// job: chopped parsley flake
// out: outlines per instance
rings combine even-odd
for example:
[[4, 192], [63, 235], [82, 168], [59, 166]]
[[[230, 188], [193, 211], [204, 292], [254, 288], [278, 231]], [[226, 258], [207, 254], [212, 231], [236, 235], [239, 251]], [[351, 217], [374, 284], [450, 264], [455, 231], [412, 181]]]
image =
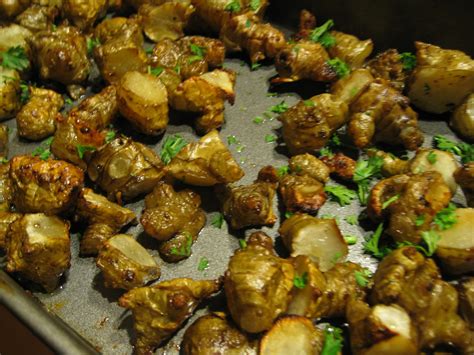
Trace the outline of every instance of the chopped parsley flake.
[[176, 133], [174, 136], [169, 136], [165, 138], [160, 156], [162, 161], [165, 165], [169, 164], [174, 157], [188, 144], [186, 140]]
[[330, 196], [332, 200], [337, 201], [341, 206], [345, 206], [350, 204], [356, 197], [357, 196], [355, 192], [343, 186], [330, 185], [326, 185], [328, 186], [325, 186], [325, 192], [329, 193]]
[[29, 66], [29, 61], [27, 57], [24, 49], [20, 46], [9, 47], [6, 51], [0, 51], [0, 57], [2, 61], [1, 65], [7, 69], [11, 69], [21, 71], [25, 69]]
[[343, 61], [339, 58], [336, 57], [327, 61], [327, 63], [337, 75], [339, 77], [337, 78], [342, 78], [350, 74], [351, 71], [349, 66]]
[[309, 38], [312, 42], [316, 42], [320, 43], [323, 47], [328, 48], [333, 46], [337, 43], [336, 42], [335, 38], [329, 33], [329, 31], [334, 25], [334, 21], [331, 19], [327, 21], [322, 25], [312, 30], [309, 36]]
[[224, 220], [224, 217], [222, 213], [218, 213], [218, 214], [214, 216], [211, 222], [211, 225], [217, 228], [222, 228]]
[[306, 272], [304, 272], [301, 276], [297, 275], [295, 275], [293, 282], [293, 283], [296, 288], [303, 289], [306, 287], [308, 280], [308, 273]]
[[209, 268], [209, 262], [207, 258], [205, 257], [201, 257], [199, 261], [198, 268], [197, 266], [198, 271], [202, 271], [201, 272]]

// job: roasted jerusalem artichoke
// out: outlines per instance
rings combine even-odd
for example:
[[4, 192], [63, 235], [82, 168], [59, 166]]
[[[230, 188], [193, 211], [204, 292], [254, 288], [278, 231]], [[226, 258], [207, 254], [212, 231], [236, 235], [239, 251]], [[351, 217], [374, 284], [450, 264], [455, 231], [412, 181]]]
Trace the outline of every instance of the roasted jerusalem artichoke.
[[106, 11], [108, 6], [109, 0], [95, 0], [91, 1], [73, 0], [63, 0], [61, 9], [63, 16], [69, 20], [78, 28], [82, 30], [89, 30], [99, 18], [105, 16]]
[[466, 198], [467, 203], [469, 207], [474, 207], [474, 162], [470, 162], [463, 165], [462, 167], [458, 168], [454, 174], [455, 181], [457, 182], [463, 191]]
[[69, 267], [71, 258], [69, 232], [69, 224], [55, 216], [48, 216], [41, 213], [24, 215], [11, 224], [6, 239], [7, 261], [7, 272], [16, 272], [27, 279], [39, 284], [48, 292], [53, 291], [58, 285], [60, 277]]
[[192, 314], [201, 301], [209, 297], [220, 289], [222, 283], [218, 280], [206, 280], [198, 281], [187, 278], [179, 278], [161, 282], [152, 286], [133, 289], [124, 295], [119, 300], [119, 305], [132, 310], [134, 318], [134, 326], [137, 338], [135, 344], [135, 349], [136, 353], [142, 355], [150, 353], [177, 330]]
[[472, 93], [465, 98], [465, 99], [455, 110], [452, 115], [450, 121], [450, 125], [456, 133], [470, 141], [474, 141], [474, 93]]
[[19, 73], [15, 70], [11, 69], [7, 69], [0, 65], [0, 95], [1, 99], [0, 104], [0, 120], [4, 120], [13, 117], [18, 111], [21, 107], [20, 94], [21, 96], [20, 81], [20, 77]]
[[11, 212], [5, 211], [0, 211], [0, 250], [2, 250], [6, 249], [6, 238], [9, 228], [10, 225], [15, 221], [21, 217], [22, 217], [22, 214], [18, 213]]

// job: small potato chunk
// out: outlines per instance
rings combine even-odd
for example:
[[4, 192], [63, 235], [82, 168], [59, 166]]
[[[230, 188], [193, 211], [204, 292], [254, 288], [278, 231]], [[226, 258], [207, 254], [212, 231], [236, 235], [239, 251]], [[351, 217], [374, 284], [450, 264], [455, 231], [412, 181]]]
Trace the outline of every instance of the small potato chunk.
[[306, 175], [311, 177], [317, 180], [322, 183], [326, 183], [329, 179], [330, 170], [326, 164], [314, 156], [307, 153], [303, 154], [297, 155], [290, 158], [288, 165], [292, 173], [303, 176]]
[[459, 208], [455, 210], [457, 222], [450, 228], [443, 230], [438, 230], [437, 233], [441, 238], [436, 249], [436, 256], [440, 259], [443, 269], [447, 272], [454, 275], [467, 274], [474, 271], [474, 208]]
[[450, 124], [454, 131], [463, 137], [470, 141], [474, 141], [474, 93], [471, 93], [463, 102], [461, 105], [456, 108], [451, 117]]
[[53, 28], [55, 18], [59, 15], [60, 11], [59, 9], [59, 5], [54, 5], [50, 3], [46, 6], [41, 5], [35, 3], [29, 7], [19, 15], [17, 16], [15, 20], [18, 24], [34, 33], [44, 30], [48, 30]]
[[401, 55], [396, 49], [390, 49], [379, 54], [368, 62], [365, 66], [375, 78], [379, 78], [387, 80], [391, 86], [400, 91], [404, 90], [408, 74], [404, 67]]
[[117, 89], [118, 107], [120, 112], [136, 129], [145, 134], [150, 135], [158, 135], [164, 132], [168, 123], [168, 97], [166, 88], [158, 78], [150, 74], [145, 74], [135, 71], [129, 71], [121, 79]]
[[310, 319], [300, 316], [286, 316], [277, 320], [273, 326], [263, 337], [260, 342], [259, 349], [259, 354], [264, 355], [284, 355], [293, 354], [306, 355], [321, 354], [324, 341], [324, 333], [319, 329], [314, 326]]
[[63, 16], [69, 20], [77, 27], [82, 30], [87, 30], [91, 28], [94, 24], [98, 18], [105, 16], [108, 4], [108, 0], [91, 0], [87, 1], [79, 0], [63, 0], [62, 9]]
[[15, 70], [7, 69], [0, 65], [0, 120], [2, 121], [10, 118], [15, 116], [15, 115], [21, 107], [20, 94], [21, 96], [20, 81], [20, 77], [19, 73]]
[[182, 181], [189, 185], [202, 186], [211, 186], [224, 183], [231, 183], [237, 181], [244, 175], [244, 171], [240, 167], [232, 156], [229, 150], [220, 138], [217, 131], [213, 130], [204, 136], [197, 142], [190, 143], [181, 150], [172, 160], [168, 166], [168, 170], [173, 177]]
[[10, 176], [12, 184], [12, 201], [18, 212], [33, 213], [57, 214], [65, 212], [75, 205], [79, 193], [82, 187], [84, 180], [84, 174], [82, 170], [71, 164], [60, 160], [41, 160], [39, 157], [25, 156], [15, 156], [11, 161]]
[[9, 227], [12, 223], [21, 217], [22, 217], [22, 214], [9, 212], [7, 211], [0, 211], [0, 250], [5, 249], [6, 247], [6, 238]]
[[139, 23], [138, 19], [132, 17], [128, 18], [124, 17], [112, 17], [104, 20], [94, 28], [94, 37], [98, 39], [101, 44], [103, 44], [109, 41], [120, 37], [123, 40], [131, 41], [141, 48], [144, 42], [144, 38], [142, 33], [142, 29]]
[[16, 117], [18, 133], [20, 137], [35, 141], [41, 140], [46, 138], [54, 133], [56, 128], [56, 118], [58, 115], [60, 110], [64, 104], [64, 101], [61, 95], [51, 90], [33, 87], [29, 87], [30, 93], [29, 101], [21, 108]]
[[[32, 40], [33, 34], [29, 29], [16, 24], [12, 23], [7, 26], [0, 27], [0, 51], [6, 51], [12, 47], [21, 47], [24, 51], [27, 57], [31, 59], [31, 52], [30, 41]], [[23, 70], [29, 71], [30, 68], [30, 63], [27, 68]]]
[[53, 291], [58, 285], [60, 277], [69, 267], [71, 258], [69, 232], [69, 224], [55, 216], [48, 216], [41, 213], [37, 214], [28, 214], [18, 219], [10, 225], [6, 240], [7, 250], [7, 272], [17, 272], [22, 276], [41, 285], [48, 292]]
[[340, 152], [339, 152], [331, 156], [325, 156], [321, 157], [321, 161], [326, 165], [329, 170], [330, 174], [334, 175], [344, 180], [351, 181], [353, 180], [357, 162], [353, 159]]
[[90, 188], [83, 188], [79, 196], [76, 208], [76, 219], [89, 224], [85, 231], [80, 244], [80, 250], [82, 255], [93, 255], [98, 253], [106, 241], [127, 225], [136, 221], [136, 216], [134, 212], [128, 209], [109, 201], [105, 197], [95, 193]]
[[366, 59], [372, 53], [373, 47], [373, 43], [371, 39], [361, 40], [352, 35], [337, 31], [331, 31], [330, 33], [336, 41], [335, 45], [328, 48], [328, 53], [333, 58], [339, 58], [348, 64], [352, 68], [357, 68], [362, 66]]
[[335, 98], [344, 102], [349, 105], [353, 103], [359, 96], [362, 93], [366, 90], [367, 86], [371, 84], [375, 80], [370, 71], [366, 69], [356, 69], [347, 76], [335, 82], [331, 87], [331, 94], [333, 94]]
[[474, 162], [469, 162], [464, 165], [457, 170], [454, 175], [456, 181], [459, 185], [463, 191], [466, 198], [467, 204], [470, 207], [474, 207]]
[[461, 51], [444, 49], [437, 46], [421, 42], [415, 42], [417, 62], [417, 66], [412, 74], [408, 90], [408, 95], [412, 103], [419, 108], [425, 111], [438, 114], [446, 112], [460, 104], [461, 101], [474, 90], [474, 60]]
[[284, 221], [279, 230], [281, 236], [285, 245], [288, 249], [293, 257], [300, 255], [305, 255], [309, 257], [318, 265], [320, 270], [324, 272], [330, 269], [334, 266], [334, 259], [337, 255], [341, 261], [348, 253], [348, 247], [334, 219], [321, 219], [304, 214], [297, 213]]
[[289, 174], [282, 177], [279, 182], [278, 190], [287, 211], [294, 212], [298, 211], [304, 213], [315, 214], [326, 201], [327, 196], [324, 191], [324, 186], [322, 183], [308, 175], [297, 175]]
[[454, 196], [457, 189], [457, 184], [453, 176], [459, 165], [452, 153], [435, 149], [418, 149], [416, 156], [408, 163], [408, 171], [412, 173], [417, 174], [429, 171], [436, 171], [440, 173]]
[[158, 265], [154, 259], [145, 248], [140, 245], [133, 237], [125, 234], [119, 234], [106, 241], [98, 256], [96, 261], [97, 265], [102, 271], [106, 287], [129, 290], [136, 287], [140, 287], [145, 285], [149, 282], [158, 279], [161, 273]]

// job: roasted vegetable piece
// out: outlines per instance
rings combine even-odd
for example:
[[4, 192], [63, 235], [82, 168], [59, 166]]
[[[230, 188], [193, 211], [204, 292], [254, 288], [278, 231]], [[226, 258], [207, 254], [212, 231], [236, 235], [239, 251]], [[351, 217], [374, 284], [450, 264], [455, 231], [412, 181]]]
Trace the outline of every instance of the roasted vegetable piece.
[[83, 188], [78, 198], [76, 210], [76, 219], [80, 220], [88, 224], [81, 241], [80, 250], [83, 255], [97, 254], [102, 247], [104, 242], [119, 232], [122, 228], [136, 220], [136, 216], [134, 212], [109, 201], [105, 197], [95, 193], [90, 188]]
[[15, 156], [11, 161], [10, 175], [12, 191], [12, 202], [18, 212], [31, 213], [42, 212], [48, 214], [56, 214], [65, 212], [71, 208], [76, 202], [79, 193], [84, 181], [84, 175], [82, 170], [73, 165], [63, 161], [57, 160], [42, 160], [38, 157], [24, 155], [22, 156]]
[[[9, 133], [9, 129], [6, 125], [0, 124], [0, 158], [6, 159], [8, 155], [8, 151]], [[4, 160], [2, 163], [5, 164]], [[1, 171], [0, 174], [1, 176]]]
[[437, 267], [432, 259], [426, 259], [414, 247], [403, 247], [394, 251], [382, 260], [374, 276], [374, 285], [371, 295], [371, 303], [397, 304], [406, 310], [418, 331], [420, 349], [433, 348], [439, 344], [452, 344], [465, 354], [472, 353], [473, 347], [472, 335], [467, 325], [457, 313], [458, 305], [458, 295], [454, 287], [442, 280]]
[[469, 278], [462, 280], [458, 286], [459, 298], [459, 310], [461, 315], [464, 319], [469, 325], [471, 329], [474, 329], [474, 277], [469, 277]]
[[12, 223], [21, 217], [22, 217], [22, 214], [5, 211], [0, 211], [0, 250], [5, 249], [6, 247], [6, 238], [9, 227]]
[[0, 120], [10, 119], [8, 118], [14, 117], [17, 112], [21, 107], [21, 101], [20, 76], [16, 70], [8, 69], [0, 65], [0, 99], [1, 97], [0, 106]]
[[11, 184], [10, 177], [10, 163], [0, 164], [0, 211], [4, 211], [6, 212], [10, 211], [10, 207], [12, 198]]
[[16, 116], [18, 134], [20, 137], [35, 141], [41, 140], [55, 133], [56, 126], [55, 122], [60, 110], [64, 104], [64, 101], [61, 95], [52, 90], [45, 89], [29, 86], [29, 100], [21, 109]]
[[416, 150], [423, 142], [423, 134], [418, 125], [417, 114], [409, 107], [409, 100], [382, 80], [377, 79], [366, 88], [350, 106], [351, 114], [348, 130], [349, 134], [357, 147], [362, 148], [366, 147], [372, 143], [379, 142], [383, 142], [387, 144], [398, 146], [400, 145], [410, 150]]
[[233, 319], [242, 330], [251, 333], [257, 333], [270, 329], [275, 319], [286, 311], [291, 298], [291, 290], [293, 286], [294, 270], [290, 261], [277, 257], [274, 253], [272, 239], [263, 232], [256, 232], [249, 237], [246, 248], [237, 250], [231, 258], [225, 276], [224, 287], [228, 308]]
[[308, 175], [297, 175], [289, 174], [282, 177], [279, 182], [278, 190], [281, 196], [284, 205], [287, 211], [293, 212], [297, 211], [311, 214], [315, 214], [325, 202], [327, 197], [324, 191], [324, 186], [322, 183]]
[[128, 138], [122, 137], [117, 138], [93, 153], [88, 165], [87, 171], [89, 178], [106, 192], [109, 199], [117, 200], [120, 204], [122, 200], [130, 200], [140, 195], [150, 192], [159, 180], [163, 177], [164, 173], [163, 166], [159, 158], [154, 151], [138, 142], [135, 142]]
[[454, 131], [467, 140], [474, 141], [474, 93], [472, 93], [466, 97], [466, 99], [455, 110], [452, 115], [450, 120], [450, 124]]
[[215, 312], [199, 318], [187, 329], [183, 336], [181, 346], [181, 350], [184, 355], [206, 355], [211, 354], [222, 355], [226, 354], [233, 355], [256, 355], [255, 342], [249, 340], [247, 336], [239, 330], [227, 319], [225, 314], [220, 312]]
[[82, 30], [89, 30], [99, 18], [104, 17], [108, 6], [108, 0], [94, 0], [90, 1], [76, 0], [63, 0], [62, 5], [62, 12], [63, 16], [69, 20], [77, 27]]
[[8, 0], [0, 2], [0, 19], [5, 20], [13, 19], [14, 17], [24, 11], [30, 4], [30, 0]]
[[121, 79], [117, 89], [117, 97], [119, 112], [139, 131], [148, 135], [158, 135], [164, 132], [168, 123], [168, 97], [166, 88], [158, 78], [150, 74], [145, 74], [135, 71], [128, 71]]
[[160, 253], [168, 261], [178, 261], [190, 256], [192, 243], [197, 239], [199, 233], [204, 226], [206, 221], [206, 217], [204, 211], [200, 208], [201, 200], [198, 194], [190, 190], [175, 191], [172, 186], [160, 181], [155, 187], [151, 193], [145, 197], [145, 209], [140, 220], [146, 233], [158, 240], [164, 242], [170, 240], [170, 243], [160, 246]]
[[324, 334], [320, 329], [316, 328], [308, 318], [300, 316], [286, 316], [277, 320], [273, 326], [262, 338], [259, 345], [259, 354], [264, 355], [286, 355], [291, 353], [305, 355], [320, 354], [324, 343]]
[[419, 354], [417, 346], [417, 333], [410, 317], [404, 309], [397, 305], [388, 305], [380, 304], [376, 305], [372, 308], [367, 304], [360, 300], [351, 300], [348, 305], [346, 317], [349, 323], [351, 344], [351, 349], [354, 354], [364, 354], [371, 355], [384, 354], [391, 355], [399, 354], [414, 355]]
[[312, 178], [317, 180], [322, 183], [326, 183], [329, 179], [330, 170], [325, 163], [314, 156], [307, 153], [303, 154], [297, 155], [290, 158], [288, 165], [292, 173], [303, 176], [306, 175]]
[[7, 260], [7, 265], [6, 267], [8, 272], [16, 272], [27, 279], [35, 282], [41, 285], [47, 292], [51, 292], [57, 287], [61, 276], [69, 267], [71, 258], [69, 232], [69, 224], [55, 216], [48, 216], [40, 213], [24, 215], [11, 224], [6, 238]]
[[191, 77], [179, 85], [171, 97], [171, 104], [176, 110], [195, 112], [202, 115], [196, 119], [196, 130], [200, 133], [205, 134], [213, 130], [221, 127], [224, 122], [224, 102], [227, 100], [233, 104], [235, 96], [234, 88], [236, 75], [233, 71], [215, 69], [215, 70], [196, 77]]
[[132, 310], [134, 318], [134, 326], [137, 336], [135, 347], [136, 354], [149, 354], [165, 340], [173, 334], [192, 314], [201, 301], [209, 297], [220, 289], [222, 283], [218, 280], [205, 280], [199, 281], [187, 278], [179, 278], [158, 283], [150, 287], [135, 288], [124, 295], [119, 299], [119, 305]]
[[417, 65], [411, 77], [408, 89], [408, 95], [413, 104], [417, 107], [425, 111], [435, 113], [441, 113], [446, 112], [456, 106], [468, 95], [474, 90], [474, 60], [461, 51], [444, 49], [437, 46], [421, 42], [415, 42]]
[[330, 269], [334, 266], [334, 258], [343, 260], [348, 253], [348, 247], [334, 219], [322, 219], [303, 214], [297, 213], [284, 221], [279, 230], [281, 236], [285, 245], [291, 253], [291, 256], [303, 255], [307, 256], [318, 265], [320, 270], [324, 272]]
[[474, 162], [470, 162], [461, 166], [463, 167], [458, 168], [454, 175], [455, 180], [460, 186], [464, 193], [469, 207], [474, 207]]
[[50, 5], [45, 6], [38, 4], [33, 4], [20, 14], [16, 18], [16, 22], [23, 27], [33, 32], [37, 32], [45, 30], [49, 30], [53, 28], [54, 21], [59, 14], [59, 10], [58, 6]]
[[309, 101], [313, 103], [309, 104], [305, 101], [301, 101], [278, 117], [278, 119], [282, 124], [282, 130], [283, 138], [291, 155], [301, 154], [314, 151], [323, 147], [329, 140], [333, 132], [347, 122], [348, 114], [348, 106], [344, 103], [335, 99], [332, 94], [322, 94], [312, 97]]
[[144, 32], [149, 39], [156, 42], [166, 38], [174, 40], [184, 36], [183, 29], [187, 24], [190, 17], [194, 12], [195, 10], [190, 1], [172, 1], [168, 2], [165, 2], [157, 6], [146, 4], [141, 5], [138, 11], [140, 17], [140, 21]]
[[276, 222], [277, 218], [273, 210], [273, 202], [276, 188], [275, 184], [258, 181], [250, 185], [242, 186], [226, 186], [219, 192], [219, 196], [222, 202], [222, 210], [225, 217], [229, 222], [233, 229], [240, 229], [251, 226], [273, 225]]
[[239, 166], [224, 143], [221, 140], [217, 131], [213, 130], [204, 136], [197, 142], [190, 143], [181, 150], [172, 160], [168, 166], [168, 170], [172, 176], [190, 185], [203, 186], [211, 186], [223, 183], [231, 183], [239, 180], [245, 174]]
[[442, 230], [437, 230], [437, 233], [441, 238], [438, 243], [438, 247], [436, 250], [436, 254], [440, 261], [443, 271], [457, 275], [470, 273], [474, 271], [474, 227], [473, 223], [474, 219], [474, 208], [458, 208], [454, 211], [456, 218], [456, 223], [448, 229]]
[[250, 12], [245, 14], [234, 16], [225, 21], [220, 31], [220, 37], [226, 46], [226, 49], [230, 51], [237, 51], [246, 50], [250, 57], [251, 63], [256, 63], [267, 58], [270, 59], [274, 58], [277, 54], [285, 45], [285, 38], [283, 33], [268, 23], [263, 23], [259, 17]]
[[129, 290], [136, 287], [144, 286], [149, 282], [158, 279], [161, 273], [158, 265], [151, 255], [131, 236], [124, 234], [119, 234], [105, 241], [104, 245], [100, 252], [96, 261], [97, 265], [102, 271], [104, 277], [105, 285], [112, 288], [119, 288]]
[[337, 79], [337, 75], [328, 63], [330, 58], [327, 52], [321, 44], [310, 42], [302, 42], [294, 44], [286, 44], [278, 53], [275, 59], [275, 66], [279, 76], [271, 81], [274, 83], [292, 82], [305, 79], [321, 82], [329, 82]]
[[331, 87], [331, 94], [333, 94], [335, 98], [344, 102], [349, 105], [356, 101], [361, 94], [366, 91], [367, 87], [375, 80], [374, 78], [368, 69], [356, 69], [346, 76], [340, 79], [334, 83]]
[[[387, 177], [406, 173], [408, 170], [408, 165], [409, 161], [401, 159], [390, 153], [385, 152], [381, 150], [375, 149], [368, 149], [367, 154], [371, 157], [376, 156], [382, 158], [383, 162], [381, 167], [381, 171], [382, 175]], [[423, 171], [417, 171], [414, 173], [419, 173]]]
[[357, 68], [362, 66], [366, 59], [372, 53], [373, 47], [373, 43], [371, 39], [363, 40], [358, 39], [356, 36], [337, 31], [330, 31], [330, 35], [335, 39], [335, 45], [328, 47], [327, 51], [332, 58], [339, 58], [353, 68]]
[[328, 167], [330, 173], [335, 175], [345, 180], [352, 180], [355, 172], [356, 166], [356, 161], [342, 153], [339, 152], [333, 155], [323, 156], [319, 159]]
[[131, 17], [132, 18], [121, 17], [114, 17], [112, 18], [107, 18], [97, 25], [94, 30], [94, 37], [102, 44], [119, 37], [123, 40], [134, 42], [137, 46], [142, 46], [144, 42], [144, 39], [141, 27], [137, 18]]
[[[31, 50], [30, 43], [33, 35], [30, 30], [17, 24], [11, 23], [11, 24], [0, 27], [0, 51], [7, 51], [13, 47], [19, 47], [23, 49], [27, 59], [31, 59]], [[23, 71], [28, 70], [30, 66], [30, 63], [26, 63], [27, 67], [21, 70]]]
[[[196, 56], [196, 48], [193, 46], [197, 46], [202, 49], [204, 53], [202, 53], [204, 59], [207, 63], [210, 68], [215, 68], [223, 66], [225, 55], [225, 47], [221, 40], [200, 36], [186, 36], [177, 41], [177, 42], [181, 49], [191, 53]], [[193, 60], [198, 58], [190, 58]]]
[[390, 210], [385, 205], [391, 199], [393, 199], [400, 195], [405, 188], [411, 177], [405, 174], [400, 174], [382, 180], [375, 184], [370, 192], [367, 207], [367, 215], [375, 222], [379, 222], [389, 215]]
[[367, 62], [366, 67], [375, 78], [380, 78], [386, 80], [393, 87], [401, 92], [404, 90], [408, 76], [407, 72], [404, 68], [400, 53], [395, 49], [389, 49], [379, 54], [374, 58]]
[[90, 71], [90, 64], [87, 55], [86, 39], [77, 28], [70, 26], [60, 26], [54, 31], [41, 31], [36, 34], [32, 42], [34, 55], [41, 79], [46, 80], [52, 80], [66, 85], [75, 84], [80, 84], [86, 80]]

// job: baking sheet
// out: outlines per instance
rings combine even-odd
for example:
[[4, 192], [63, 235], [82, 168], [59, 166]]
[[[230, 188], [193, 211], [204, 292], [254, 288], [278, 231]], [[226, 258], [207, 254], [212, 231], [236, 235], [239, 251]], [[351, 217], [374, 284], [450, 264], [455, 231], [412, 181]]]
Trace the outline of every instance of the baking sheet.
[[[133, 334], [131, 314], [116, 303], [123, 291], [105, 289], [103, 280], [93, 258], [78, 258], [78, 235], [72, 235], [72, 265], [61, 288], [51, 294], [33, 293], [48, 310], [60, 318], [102, 354], [131, 354]], [[241, 145], [230, 145], [231, 152], [247, 174], [237, 184], [250, 184], [256, 177], [257, 172], [262, 166], [271, 164], [277, 167], [288, 164], [285, 150], [276, 143], [265, 143], [265, 135], [270, 134], [278, 135], [276, 130], [280, 125], [276, 119], [266, 118], [264, 123], [258, 125], [252, 122], [255, 116], [262, 116], [272, 106], [285, 101], [290, 107], [300, 99], [299, 93], [282, 91], [276, 96], [268, 96], [269, 88], [269, 79], [276, 74], [273, 66], [263, 66], [255, 71], [250, 71], [247, 63], [240, 59], [227, 59], [224, 66], [237, 71], [236, 98], [234, 106], [226, 105], [226, 122], [220, 134], [221, 138], [226, 142], [228, 136], [234, 135]], [[238, 246], [238, 239], [256, 230], [252, 229], [241, 232], [229, 231], [225, 222], [221, 230], [212, 226], [211, 221], [218, 212], [218, 203], [210, 188], [196, 188], [203, 198], [203, 206], [208, 214], [208, 220], [197, 241], [193, 246], [191, 257], [176, 264], [162, 262], [157, 251], [157, 242], [145, 235], [140, 225], [131, 228], [125, 232], [136, 237], [162, 265], [162, 275], [159, 281], [180, 277], [191, 277], [197, 279], [211, 279], [219, 277], [226, 269], [229, 257]], [[357, 202], [343, 208], [329, 200], [320, 210], [319, 215], [330, 214], [338, 217], [340, 227], [344, 234], [358, 235], [358, 243], [350, 247], [348, 260], [356, 262], [373, 271], [376, 265], [374, 260], [362, 253], [363, 236], [369, 233], [358, 226], [352, 226], [344, 221], [344, 217], [360, 213]], [[426, 135], [424, 146], [430, 146], [432, 134], [444, 134], [450, 138], [455, 138], [445, 122], [428, 119], [419, 123]], [[10, 156], [31, 153], [37, 145], [20, 141], [17, 137], [14, 119], [6, 123], [10, 128]], [[193, 122], [182, 122], [172, 119], [165, 135], [179, 133], [189, 141], [198, 139], [193, 130]], [[178, 346], [185, 327], [162, 348], [156, 351], [160, 354], [179, 354]], [[209, 306], [213, 309], [222, 309], [222, 296], [217, 296], [197, 311], [187, 324], [206, 312]], [[303, 95], [304, 99], [320, 92], [322, 86], [314, 83], [297, 85], [305, 88]], [[277, 249], [282, 249], [277, 231], [280, 220], [271, 228], [265, 227], [261, 229], [275, 238]], [[202, 272], [197, 269], [201, 257], [206, 257], [209, 261], [209, 268]], [[143, 205], [143, 200], [126, 206], [140, 215]], [[161, 148], [162, 140], [147, 141], [148, 145], [158, 153]], [[41, 322], [32, 320], [34, 327], [42, 327]], [[456, 201], [463, 203], [462, 197], [458, 194]], [[273, 208], [279, 208], [275, 199]], [[0, 287], [0, 295], [5, 290]], [[297, 86], [286, 87], [292, 90]], [[136, 139], [143, 141], [137, 135]]]

